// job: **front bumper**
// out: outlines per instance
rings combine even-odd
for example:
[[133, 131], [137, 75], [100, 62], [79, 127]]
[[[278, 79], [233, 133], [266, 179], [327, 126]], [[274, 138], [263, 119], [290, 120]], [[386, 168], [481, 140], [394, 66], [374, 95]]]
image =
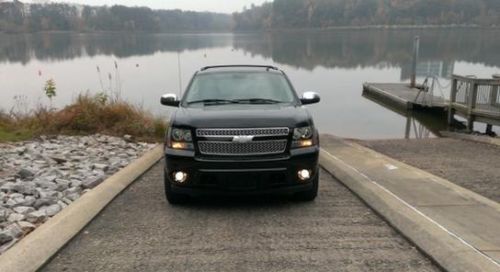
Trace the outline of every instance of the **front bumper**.
[[[170, 183], [172, 191], [193, 196], [217, 194], [224, 195], [247, 195], [258, 194], [291, 193], [299, 192], [311, 189], [313, 185], [312, 181], [318, 176], [318, 164], [319, 146], [291, 150], [289, 154], [285, 154], [278, 156], [237, 158], [227, 157], [209, 157], [195, 156], [195, 152], [165, 149], [165, 181]], [[185, 183], [179, 184], [173, 181], [173, 174], [177, 171], [187, 172], [188, 177]], [[304, 181], [299, 180], [297, 173], [303, 168], [312, 171], [311, 179]]]

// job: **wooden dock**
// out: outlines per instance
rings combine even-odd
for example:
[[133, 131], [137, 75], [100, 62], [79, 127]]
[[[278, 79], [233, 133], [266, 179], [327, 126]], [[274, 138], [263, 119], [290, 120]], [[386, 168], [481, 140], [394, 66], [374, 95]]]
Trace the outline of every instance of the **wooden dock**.
[[363, 95], [369, 95], [372, 99], [376, 99], [385, 104], [389, 104], [400, 108], [403, 110], [442, 110], [448, 112], [448, 124], [451, 128], [456, 123], [455, 114], [466, 119], [466, 130], [472, 132], [474, 129], [474, 122], [481, 122], [487, 124], [486, 133], [491, 134], [493, 125], [500, 126], [500, 77], [492, 79], [482, 79], [453, 75], [449, 99], [433, 95], [433, 92], [424, 86], [419, 86], [412, 88], [409, 84], [403, 83], [367, 83], [363, 84]]
[[442, 97], [435, 96], [422, 86], [417, 86], [417, 88], [412, 88], [408, 83], [365, 83], [363, 86], [363, 92], [377, 98], [386, 103], [395, 105], [407, 110], [410, 110], [416, 108], [434, 108], [432, 109], [440, 108], [444, 110], [448, 108], [449, 102]]
[[453, 75], [449, 107], [449, 123], [453, 120], [455, 114], [467, 119], [467, 131], [473, 131], [473, 126], [475, 121], [486, 123], [487, 125], [486, 133], [492, 133], [492, 125], [496, 125], [500, 126], [500, 78], [486, 79], [480, 79], [472, 77], [466, 77], [455, 75]]

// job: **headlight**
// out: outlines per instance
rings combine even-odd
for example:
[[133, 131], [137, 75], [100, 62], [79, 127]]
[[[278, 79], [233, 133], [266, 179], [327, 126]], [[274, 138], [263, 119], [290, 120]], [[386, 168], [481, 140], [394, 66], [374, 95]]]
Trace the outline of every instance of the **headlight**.
[[313, 135], [313, 129], [309, 126], [305, 127], [297, 128], [294, 129], [293, 137], [293, 141], [294, 140], [311, 139]]
[[184, 129], [173, 128], [171, 132], [171, 134], [172, 140], [177, 141], [193, 142], [192, 141], [192, 135], [190, 130]]
[[171, 128], [170, 131], [169, 136], [167, 140], [167, 146], [173, 149], [186, 150], [194, 150], [194, 146], [192, 142], [193, 140], [191, 131], [189, 129]]
[[305, 127], [295, 128], [293, 133], [293, 137], [292, 148], [294, 148], [309, 147], [314, 145], [313, 134], [314, 136], [314, 129], [310, 126]]

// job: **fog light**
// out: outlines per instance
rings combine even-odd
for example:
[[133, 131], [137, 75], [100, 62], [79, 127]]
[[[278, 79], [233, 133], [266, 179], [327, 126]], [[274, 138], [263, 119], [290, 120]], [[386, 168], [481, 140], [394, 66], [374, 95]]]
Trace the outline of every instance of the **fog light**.
[[311, 171], [307, 170], [308, 169], [303, 169], [298, 172], [298, 176], [300, 180], [305, 181], [310, 179], [311, 177]]
[[187, 173], [180, 171], [176, 172], [174, 172], [173, 178], [174, 176], [174, 181], [178, 183], [184, 183], [187, 179]]

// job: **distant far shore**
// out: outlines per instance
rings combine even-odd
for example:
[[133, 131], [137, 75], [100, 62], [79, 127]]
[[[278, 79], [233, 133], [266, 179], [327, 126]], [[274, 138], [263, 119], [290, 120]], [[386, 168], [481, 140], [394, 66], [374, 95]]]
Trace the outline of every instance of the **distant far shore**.
[[319, 28], [275, 28], [263, 30], [268, 32], [279, 31], [318, 31], [341, 30], [359, 30], [382, 29], [393, 30], [416, 29], [500, 29], [500, 26], [491, 26], [469, 25], [460, 25], [455, 24], [451, 25], [377, 25], [355, 26], [334, 26]]
[[221, 34], [234, 33], [231, 31], [188, 31], [190, 30], [183, 31], [161, 32], [137, 31], [102, 31], [104, 30], [94, 31], [93, 30], [85, 31], [60, 30], [39, 31], [33, 32], [17, 32], [1, 31], [0, 29], [0, 34], [60, 34], [58, 33], [67, 34], [105, 34], [112, 33], [135, 34]]
[[124, 33], [131, 34], [218, 34], [237, 33], [260, 32], [283, 32], [306, 31], [319, 31], [342, 30], [402, 30], [409, 29], [407, 30], [418, 29], [500, 29], [500, 26], [462, 25], [452, 24], [454, 25], [377, 25], [355, 26], [334, 26], [318, 28], [317, 27], [309, 28], [280, 28], [258, 29], [250, 30], [216, 31], [196, 31], [190, 30], [182, 31], [160, 32], [138, 31], [101, 31], [103, 30], [95, 31], [91, 30], [85, 31], [72, 31], [70, 30], [66, 31], [56, 30], [32, 32], [6, 32], [0, 30], [0, 34], [31, 34], [46, 33], [50, 34], [65, 33], [88, 34]]

